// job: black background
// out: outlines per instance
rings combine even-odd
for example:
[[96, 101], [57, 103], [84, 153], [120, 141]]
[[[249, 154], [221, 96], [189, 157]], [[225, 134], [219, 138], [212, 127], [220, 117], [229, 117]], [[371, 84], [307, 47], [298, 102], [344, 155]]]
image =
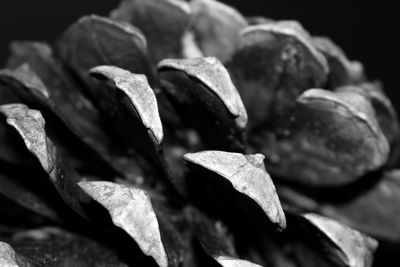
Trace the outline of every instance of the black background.
[[[245, 0], [238, 0], [234, 1], [223, 1], [234, 6], [246, 15], [261, 15], [275, 19], [298, 19], [311, 34], [329, 36], [344, 49], [349, 58], [359, 60], [363, 62], [370, 78], [384, 81], [385, 88], [397, 109], [400, 110], [400, 100], [398, 91], [399, 83], [397, 78], [399, 53], [398, 31], [398, 20], [399, 14], [390, 15], [390, 11], [399, 9], [387, 5], [389, 1], [376, 1], [369, 3], [368, 1], [336, 0], [325, 1], [321, 0]], [[7, 52], [8, 43], [12, 40], [44, 40], [51, 41], [56, 39], [68, 25], [72, 23], [81, 16], [92, 13], [103, 15], [107, 15], [109, 11], [117, 5], [118, 0], [9, 0], [0, 0], [0, 65], [3, 65]]]

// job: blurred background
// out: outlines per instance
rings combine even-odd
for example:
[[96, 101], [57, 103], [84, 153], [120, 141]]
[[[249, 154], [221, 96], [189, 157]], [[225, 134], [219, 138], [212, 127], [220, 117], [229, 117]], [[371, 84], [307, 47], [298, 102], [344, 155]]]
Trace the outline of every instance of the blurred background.
[[[375, 1], [337, 0], [326, 1], [318, 0], [241, 0], [229, 1], [225, 0], [224, 2], [234, 6], [246, 15], [260, 15], [276, 19], [290, 19], [299, 20], [311, 34], [316, 35], [328, 36], [341, 46], [350, 59], [357, 59], [364, 63], [368, 76], [373, 79], [378, 79], [385, 83], [385, 89], [391, 98], [398, 111], [400, 111], [399, 84], [396, 64], [399, 59], [399, 43], [397, 39], [398, 25], [397, 17], [389, 15], [391, 10], [395, 11], [394, 2], [391, 7], [389, 1], [383, 1], [379, 4]], [[14, 0], [10, 1], [0, 0], [0, 66], [4, 64], [8, 49], [8, 43], [12, 40], [40, 40], [53, 41], [60, 35], [65, 28], [81, 16], [91, 14], [107, 15], [109, 11], [117, 5], [118, 0], [42, 0], [38, 1], [26, 0]]]

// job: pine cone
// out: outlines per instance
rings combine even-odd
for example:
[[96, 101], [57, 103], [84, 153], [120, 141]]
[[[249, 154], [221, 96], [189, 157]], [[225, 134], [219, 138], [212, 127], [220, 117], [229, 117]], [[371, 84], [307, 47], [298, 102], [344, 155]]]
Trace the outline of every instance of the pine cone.
[[36, 42], [12, 42], [7, 66], [0, 73], [0, 266], [158, 266], [162, 267], [239, 266], [334, 266], [365, 267], [373, 265], [373, 255], [380, 242], [377, 265], [384, 264], [385, 257], [393, 256], [400, 240], [400, 171], [395, 169], [399, 164], [399, 127], [396, 114], [380, 83], [367, 80], [361, 63], [347, 59], [343, 51], [327, 38], [310, 36], [296, 21], [279, 21], [258, 17], [246, 18], [233, 8], [213, 0], [123, 0], [109, 17], [85, 16], [69, 27], [54, 45]]

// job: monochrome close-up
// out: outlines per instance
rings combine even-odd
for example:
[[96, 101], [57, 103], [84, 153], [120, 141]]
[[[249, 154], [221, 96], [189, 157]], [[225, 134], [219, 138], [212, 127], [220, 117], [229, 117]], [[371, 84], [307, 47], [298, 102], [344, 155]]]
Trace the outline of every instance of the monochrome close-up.
[[5, 59], [0, 69], [0, 267], [113, 267], [218, 267], [369, 267], [400, 266], [400, 130], [395, 100], [385, 91], [384, 82], [369, 76], [367, 62], [351, 57], [332, 37], [310, 33], [301, 21], [243, 13], [239, 7], [215, 0], [119, 0], [107, 14], [87, 13], [59, 32], [54, 40], [30, 40], [30, 37], [7, 41], [1, 55]]

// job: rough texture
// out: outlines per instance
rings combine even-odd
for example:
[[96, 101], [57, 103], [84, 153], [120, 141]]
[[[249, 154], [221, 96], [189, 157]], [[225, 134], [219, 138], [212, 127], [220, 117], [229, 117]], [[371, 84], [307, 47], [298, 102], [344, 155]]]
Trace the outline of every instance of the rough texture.
[[[367, 80], [361, 63], [352, 60], [330, 39], [312, 36], [297, 21], [281, 21], [263, 17], [245, 17], [235, 8], [214, 0], [122, 0], [107, 18], [95, 15], [84, 16], [70, 26], [54, 44], [22, 41], [12, 43], [5, 69], [0, 70], [0, 239], [8, 243], [0, 243], [0, 266], [89, 266], [198, 267], [202, 266], [339, 267], [371, 267], [374, 250], [377, 261], [373, 267], [399, 265], [397, 255], [400, 237], [399, 183], [400, 131], [397, 114], [379, 82]], [[381, 242], [378, 250], [376, 241], [364, 234], [369, 234]]]
[[7, 118], [7, 123], [18, 131], [22, 138], [26, 146], [38, 159], [46, 172], [50, 173], [54, 167], [54, 160], [51, 155], [52, 143], [48, 140], [44, 130], [45, 124], [44, 120], [40, 112], [36, 110], [30, 110], [25, 105], [19, 104], [12, 104], [0, 106], [0, 113]]
[[6, 267], [19, 267], [18, 263], [16, 262], [15, 253], [15, 252], [10, 245], [4, 242], [0, 242], [0, 265]]
[[219, 60], [213, 57], [205, 58], [186, 60], [174, 60], [168, 59], [161, 62], [158, 65], [160, 69], [167, 68], [177, 69], [183, 71], [193, 78], [199, 80], [207, 86], [213, 93], [217, 95], [226, 106], [233, 116], [235, 116], [238, 127], [245, 128], [247, 123], [247, 115], [246, 110], [241, 100], [240, 96], [230, 78], [228, 73]]
[[184, 157], [185, 160], [203, 167], [218, 174], [222, 177], [228, 180], [237, 191], [244, 194], [257, 203], [271, 221], [272, 222], [277, 224], [282, 228], [286, 228], [286, 220], [278, 198], [276, 192], [275, 188], [269, 175], [266, 171], [263, 162], [264, 156], [260, 154], [252, 155], [244, 155], [236, 153], [231, 153], [219, 151], [205, 151], [203, 152], [186, 154]]
[[89, 195], [108, 210], [115, 225], [121, 228], [129, 234], [137, 243], [143, 252], [145, 254], [153, 257], [160, 267], [168, 267], [168, 259], [162, 241], [157, 218], [152, 207], [151, 200], [145, 191], [134, 188], [129, 188], [128, 186], [115, 184], [107, 182], [80, 182], [79, 186]]
[[[116, 100], [112, 101], [112, 99], [119, 96], [117, 90], [124, 94], [128, 99], [129, 103], [135, 111], [132, 113], [137, 113], [144, 127], [150, 132], [152, 137], [157, 144], [161, 144], [163, 137], [163, 131], [158, 109], [156, 98], [148, 83], [146, 76], [131, 73], [128, 71], [112, 66], [99, 66], [90, 70], [90, 74], [94, 77], [100, 80], [104, 79], [106, 83], [111, 83], [115, 86], [109, 90], [104, 92], [96, 92], [96, 94], [103, 95], [99, 98], [104, 98], [107, 103], [119, 102]], [[111, 107], [105, 103], [105, 109], [110, 113], [114, 107]], [[117, 106], [114, 108], [119, 109], [121, 107]], [[114, 93], [110, 90], [115, 90]], [[97, 91], [101, 90], [99, 87]], [[115, 113], [119, 114], [116, 110]]]
[[317, 228], [338, 247], [339, 253], [336, 255], [343, 261], [346, 266], [353, 267], [372, 266], [372, 254], [376, 249], [378, 245], [375, 240], [366, 236], [355, 230], [349, 228], [334, 221], [315, 214], [305, 214], [304, 217], [306, 219]]

